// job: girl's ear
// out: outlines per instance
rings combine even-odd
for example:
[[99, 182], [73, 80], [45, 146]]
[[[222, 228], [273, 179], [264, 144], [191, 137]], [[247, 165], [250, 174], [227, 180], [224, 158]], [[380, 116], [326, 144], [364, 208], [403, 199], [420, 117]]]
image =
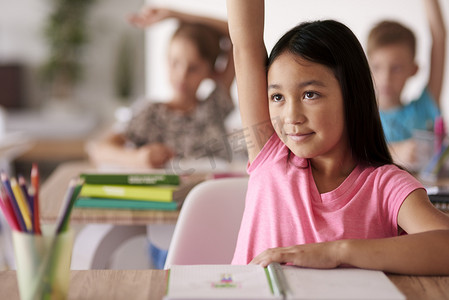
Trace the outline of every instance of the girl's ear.
[[412, 76], [416, 75], [419, 69], [419, 67], [417, 63], [415, 62], [414, 62], [412, 67], [410, 76]]
[[220, 80], [221, 73], [218, 71], [217, 71], [216, 67], [214, 68], [210, 68], [209, 75], [208, 73], [208, 78], [213, 80], [215, 81]]

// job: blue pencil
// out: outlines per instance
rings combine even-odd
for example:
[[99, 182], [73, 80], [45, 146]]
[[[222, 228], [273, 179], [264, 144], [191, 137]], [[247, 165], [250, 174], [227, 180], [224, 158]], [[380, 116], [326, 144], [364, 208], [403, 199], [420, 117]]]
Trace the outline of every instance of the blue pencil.
[[23, 217], [21, 213], [16, 199], [12, 190], [10, 182], [8, 176], [3, 172], [2, 171], [0, 177], [6, 192], [8, 196], [11, 201], [12, 206], [21, 231], [23, 232], [27, 232], [26, 226]]

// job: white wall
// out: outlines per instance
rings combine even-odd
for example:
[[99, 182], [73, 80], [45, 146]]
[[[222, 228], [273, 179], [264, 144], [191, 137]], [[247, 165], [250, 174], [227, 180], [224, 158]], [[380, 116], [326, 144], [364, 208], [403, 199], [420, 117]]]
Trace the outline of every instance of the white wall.
[[[430, 40], [429, 31], [423, 8], [422, 0], [379, 0], [375, 1], [361, 0], [316, 0], [312, 1], [286, 0], [266, 0], [266, 33], [265, 38], [268, 51], [282, 34], [293, 26], [302, 21], [317, 19], [332, 18], [344, 23], [351, 28], [364, 46], [366, 42], [367, 35], [371, 27], [380, 20], [387, 19], [392, 19], [400, 21], [412, 29], [416, 33], [418, 46], [417, 53], [417, 60], [420, 67], [419, 73], [409, 82], [404, 93], [404, 98], [409, 99], [419, 93], [427, 81], [429, 62]], [[147, 30], [147, 46], [149, 57], [147, 58], [146, 73], [148, 74], [146, 84], [146, 93], [149, 99], [165, 99], [169, 93], [169, 87], [166, 79], [164, 49], [175, 24], [167, 22]], [[226, 5], [225, 0], [146, 0], [151, 4], [169, 6], [176, 9], [203, 14], [210, 14], [217, 17], [226, 18]], [[442, 92], [443, 113], [449, 120], [449, 44], [448, 42], [446, 60], [446, 73], [443, 94]], [[439, 0], [446, 23], [447, 31], [449, 35], [449, 1]]]
[[[127, 16], [143, 7], [144, 0], [94, 0], [88, 15], [87, 23], [89, 39], [83, 54], [83, 79], [76, 88], [73, 102], [81, 110], [92, 112], [102, 118], [111, 117], [114, 108], [117, 104], [117, 98], [114, 88], [115, 64], [120, 41], [123, 34], [130, 34], [134, 47], [135, 96], [143, 95], [144, 91], [144, 30], [134, 28], [127, 23]], [[29, 108], [34, 110], [45, 106], [48, 101], [49, 94], [40, 83], [38, 73], [47, 56], [48, 50], [43, 32], [47, 17], [52, 9], [50, 0], [0, 0], [0, 63], [7, 63], [16, 62], [24, 64], [26, 69], [27, 103]]]

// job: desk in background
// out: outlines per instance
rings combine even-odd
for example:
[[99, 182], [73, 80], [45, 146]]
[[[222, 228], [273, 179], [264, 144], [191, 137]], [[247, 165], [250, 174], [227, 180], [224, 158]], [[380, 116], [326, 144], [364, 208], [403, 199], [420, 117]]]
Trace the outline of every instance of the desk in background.
[[[426, 188], [430, 199], [433, 204], [440, 210], [448, 214], [449, 214], [449, 178], [440, 178], [435, 181], [436, 182], [423, 180], [418, 177], [418, 178], [423, 184]], [[444, 189], [444, 192], [440, 191]]]
[[[71, 271], [71, 275], [68, 299], [91, 299], [99, 300], [106, 299], [161, 300], [165, 293], [165, 271], [161, 270], [88, 270], [86, 271]], [[426, 300], [430, 299], [449, 300], [449, 276], [412, 276], [388, 275], [389, 278], [403, 294], [405, 294], [408, 300]], [[0, 289], [2, 292], [2, 298], [10, 300], [19, 300], [19, 294], [15, 271], [2, 271], [0, 274]]]
[[87, 159], [87, 154], [85, 150], [85, 142], [97, 132], [99, 123], [96, 116], [91, 112], [81, 111], [70, 102], [58, 101], [51, 101], [39, 110], [23, 110], [9, 111], [7, 117], [5, 128], [7, 132], [18, 132], [23, 134], [32, 144], [27, 151], [14, 158], [14, 165], [16, 173], [29, 174], [32, 163], [38, 163], [42, 179], [44, 179], [53, 172], [58, 165], [67, 161], [76, 160]]

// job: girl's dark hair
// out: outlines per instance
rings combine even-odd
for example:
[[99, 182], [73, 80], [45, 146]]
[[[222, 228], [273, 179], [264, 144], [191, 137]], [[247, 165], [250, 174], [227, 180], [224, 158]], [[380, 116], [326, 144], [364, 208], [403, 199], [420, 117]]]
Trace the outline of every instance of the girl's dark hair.
[[349, 143], [354, 159], [360, 163], [365, 163], [375, 166], [393, 163], [385, 138], [380, 119], [370, 69], [362, 47], [352, 31], [342, 23], [332, 20], [324, 20], [302, 23], [288, 31], [275, 45], [268, 59], [267, 68], [284, 52], [288, 51], [309, 61], [321, 64], [331, 69], [339, 83], [343, 95], [346, 129], [348, 133]]

